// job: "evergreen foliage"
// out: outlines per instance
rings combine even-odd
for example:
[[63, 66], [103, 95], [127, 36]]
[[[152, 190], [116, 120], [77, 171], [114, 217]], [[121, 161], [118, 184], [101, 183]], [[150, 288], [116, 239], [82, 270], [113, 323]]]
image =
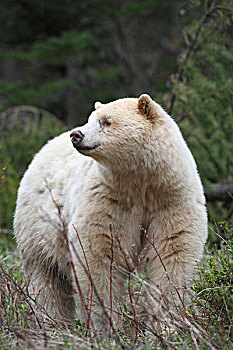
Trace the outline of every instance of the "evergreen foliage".
[[[223, 182], [232, 182], [233, 178], [233, 137], [233, 111], [232, 107], [233, 93], [233, 75], [232, 36], [233, 32], [231, 13], [226, 12], [226, 8], [214, 11], [211, 16], [207, 16], [204, 23], [200, 25], [202, 17], [195, 19], [185, 28], [187, 47], [182, 53], [179, 58], [179, 73], [171, 77], [171, 87], [172, 95], [175, 99], [172, 111], [182, 130], [184, 136], [197, 162], [201, 177], [206, 188], [212, 183]], [[214, 218], [219, 220], [228, 215], [227, 212], [231, 210], [232, 201], [229, 195], [229, 202], [225, 204], [225, 209], [221, 204], [209, 205], [210, 220]], [[193, 47], [185, 64], [185, 56], [191, 45], [193, 37], [196, 35], [198, 28], [201, 28]], [[192, 1], [194, 9], [204, 9], [203, 5], [200, 6], [198, 1]], [[228, 5], [229, 1], [222, 1], [221, 6]], [[181, 67], [184, 67], [180, 75]], [[165, 103], [169, 104], [166, 99]], [[206, 16], [203, 12], [202, 16]]]
[[[136, 0], [118, 1], [109, 0], [61, 1], [51, 1], [39, 0], [34, 4], [29, 0], [19, 1], [0, 1], [0, 78], [0, 110], [13, 106], [22, 104], [44, 107], [57, 115], [70, 126], [84, 123], [91, 110], [95, 99], [104, 102], [126, 96], [137, 96], [146, 91], [165, 107], [179, 123], [185, 138], [195, 157], [201, 177], [207, 190], [212, 183], [233, 181], [232, 153], [233, 149], [232, 135], [233, 130], [232, 95], [233, 88], [232, 67], [232, 0], [216, 0], [200, 2], [199, 0], [181, 1]], [[232, 201], [230, 197], [227, 202], [208, 203], [210, 217], [219, 220], [232, 218]], [[10, 163], [7, 168], [7, 174], [18, 171], [16, 165]], [[216, 8], [207, 15], [213, 4]], [[4, 159], [2, 167], [8, 160]], [[185, 36], [182, 40], [182, 30]], [[175, 97], [171, 106], [171, 100]]]
[[[122, 96], [139, 95], [144, 91], [149, 91], [153, 95], [159, 89], [166, 89], [166, 81], [176, 66], [176, 58], [180, 42], [179, 21], [175, 18], [181, 1], [167, 1], [161, 2], [157, 0], [143, 1], [120, 0], [116, 1], [111, 0], [51, 1], [39, 0], [32, 6], [31, 0], [26, 0], [18, 2], [11, 0], [11, 6], [6, 2], [0, 2], [0, 12], [5, 14], [0, 19], [0, 58], [9, 71], [5, 76], [12, 78], [10, 83], [21, 82], [20, 88], [28, 104], [48, 108], [72, 126], [83, 121], [82, 116], [86, 117], [93, 106], [93, 99], [105, 102]], [[2, 88], [1, 93], [3, 97], [3, 108], [18, 104], [18, 98], [14, 101], [10, 92], [7, 88]], [[57, 81], [64, 82], [64, 85], [54, 86], [54, 90], [50, 90], [45, 101], [43, 93], [44, 84], [52, 85]], [[32, 89], [38, 93], [37, 102], [31, 93]], [[70, 85], [66, 85], [68, 78]]]

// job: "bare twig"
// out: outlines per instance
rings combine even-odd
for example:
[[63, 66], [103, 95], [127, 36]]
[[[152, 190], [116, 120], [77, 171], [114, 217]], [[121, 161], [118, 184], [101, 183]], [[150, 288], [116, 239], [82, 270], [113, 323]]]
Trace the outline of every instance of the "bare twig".
[[73, 227], [75, 231], [80, 245], [84, 256], [84, 259], [86, 264], [88, 275], [88, 277], [90, 281], [91, 286], [91, 290], [89, 304], [89, 312], [87, 309], [88, 313], [87, 326], [88, 331], [90, 331], [90, 327], [91, 313], [92, 308], [93, 292], [93, 283], [89, 266], [85, 251], [83, 247], [82, 243], [77, 230], [73, 224]]
[[[186, 45], [186, 50], [185, 50], [183, 58], [179, 66], [178, 72], [177, 75], [177, 80], [182, 82], [184, 70], [188, 60], [191, 54], [195, 48], [196, 43], [203, 26], [213, 13], [217, 10], [225, 10], [231, 12], [233, 11], [231, 10], [233, 9], [222, 6], [218, 6], [217, 3], [218, 0], [213, 0], [210, 7], [208, 9], [207, 7], [207, 3], [206, 1], [204, 5], [205, 7], [205, 12], [203, 16], [201, 18], [191, 39], [192, 40], [187, 40], [187, 33], [184, 37]], [[172, 114], [173, 109], [176, 98], [176, 93], [172, 92], [169, 103], [168, 108], [168, 114]]]
[[164, 269], [166, 276], [168, 280], [172, 285], [176, 291], [179, 298], [184, 309], [185, 310], [186, 310], [183, 299], [181, 297], [180, 293], [178, 289], [170, 277], [167, 270], [165, 265], [156, 247], [155, 248], [154, 239], [154, 234], [153, 236], [153, 240], [150, 239], [147, 233], [146, 229], [143, 228], [141, 224], [140, 226], [140, 229], [143, 231], [144, 235], [147, 240], [151, 245], [155, 251], [158, 256], [161, 263]]
[[113, 259], [114, 255], [113, 250], [113, 238], [111, 225], [110, 224], [111, 240], [111, 251], [110, 270], [110, 301], [110, 328], [111, 330], [112, 318], [113, 305], [112, 294], [112, 290], [113, 276], [112, 272], [113, 268]]
[[219, 5], [215, 7], [217, 8], [215, 9], [219, 10], [223, 10], [233, 13], [233, 9], [231, 8]]
[[[132, 296], [131, 285], [131, 280], [132, 274], [130, 272], [131, 270], [127, 255], [125, 251], [122, 247], [120, 242], [120, 238], [119, 237], [115, 238], [117, 239], [118, 246], [124, 257], [124, 261], [126, 264], [128, 271], [128, 285], [127, 283], [128, 289], [128, 294], [130, 301], [131, 308], [133, 313], [133, 316], [136, 323], [136, 313], [135, 306], [133, 302]], [[137, 338], [137, 333], [136, 331], [135, 338], [136, 340]]]
[[5, 165], [2, 169], [2, 172], [0, 178], [0, 186], [4, 178], [6, 170], [6, 166]]
[[59, 323], [51, 317], [41, 305], [34, 299], [28, 294], [24, 291], [22, 287], [18, 285], [16, 281], [5, 271], [3, 269], [2, 265], [0, 265], [0, 269], [2, 270], [2, 274], [14, 285], [17, 291], [19, 291], [21, 296], [23, 296], [23, 297], [25, 301], [28, 305], [32, 313], [33, 314], [40, 329], [42, 329], [41, 323], [40, 322], [30, 302], [33, 302], [46, 316], [60, 328]]
[[60, 223], [62, 224], [62, 228], [60, 231], [58, 228], [58, 231], [62, 236], [66, 245], [66, 250], [68, 254], [69, 263], [70, 263], [73, 273], [76, 285], [77, 286], [80, 297], [81, 303], [83, 307], [83, 310], [86, 310], [88, 316], [88, 309], [84, 299], [83, 295], [78, 279], [70, 250], [69, 245], [67, 234], [67, 229], [65, 221], [63, 217], [62, 216], [61, 208], [57, 202], [54, 197], [51, 189], [46, 180], [45, 178], [46, 185], [49, 192], [54, 205], [56, 207]]
[[[121, 342], [118, 334], [111, 320], [107, 311], [106, 312], [106, 307], [101, 299], [93, 281], [92, 277], [87, 268], [79, 256], [75, 247], [72, 241], [69, 242], [72, 248], [74, 254], [80, 265], [81, 266], [88, 277], [89, 279], [90, 277], [90, 281], [92, 284], [94, 293], [95, 293], [97, 300], [102, 309], [104, 315], [106, 319], [107, 320], [108, 320], [111, 325], [111, 329], [113, 330], [114, 335], [117, 342], [121, 347], [123, 349], [125, 349], [125, 347]], [[79, 235], [76, 228], [77, 237]], [[81, 241], [79, 237], [79, 242]]]

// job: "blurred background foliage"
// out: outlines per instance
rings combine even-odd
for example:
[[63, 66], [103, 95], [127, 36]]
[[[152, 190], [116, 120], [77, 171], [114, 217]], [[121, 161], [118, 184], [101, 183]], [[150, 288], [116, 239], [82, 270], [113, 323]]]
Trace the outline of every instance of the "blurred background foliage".
[[[232, 96], [233, 92], [232, 19], [232, 0], [213, 0], [209, 1], [189, 0], [185, 1], [177, 0], [78, 0], [39, 0], [35, 2], [28, 0], [0, 0], [0, 112], [10, 107], [21, 105], [34, 105], [38, 110], [21, 113], [10, 110], [0, 116], [0, 170], [6, 166], [0, 186], [0, 228], [11, 228], [17, 188], [22, 175], [33, 156], [48, 139], [68, 128], [84, 123], [93, 108], [93, 103], [97, 100], [104, 102], [127, 96], [137, 96], [146, 91], [169, 112], [178, 123], [195, 158], [206, 190], [211, 190], [214, 183], [233, 183], [233, 111]], [[210, 220], [232, 220], [233, 204], [231, 192], [228, 197], [223, 200], [208, 201], [209, 215]], [[57, 118], [46, 112], [51, 111]]]

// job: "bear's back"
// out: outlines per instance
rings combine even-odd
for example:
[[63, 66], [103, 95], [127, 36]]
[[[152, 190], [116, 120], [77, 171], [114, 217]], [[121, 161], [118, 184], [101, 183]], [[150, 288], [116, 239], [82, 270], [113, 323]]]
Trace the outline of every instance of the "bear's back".
[[[26, 236], [30, 231], [39, 232], [43, 231], [43, 223], [47, 231], [47, 221], [58, 223], [58, 212], [59, 208], [63, 207], [67, 196], [71, 191], [74, 182], [79, 182], [75, 174], [77, 174], [77, 167], [82, 168], [82, 164], [92, 161], [88, 157], [84, 157], [74, 149], [70, 140], [70, 131], [62, 134], [49, 141], [34, 157], [23, 177], [21, 181], [18, 193], [17, 203], [14, 221], [14, 227], [16, 238], [21, 235], [21, 239], [25, 232]], [[69, 214], [66, 209], [63, 212], [68, 219]]]

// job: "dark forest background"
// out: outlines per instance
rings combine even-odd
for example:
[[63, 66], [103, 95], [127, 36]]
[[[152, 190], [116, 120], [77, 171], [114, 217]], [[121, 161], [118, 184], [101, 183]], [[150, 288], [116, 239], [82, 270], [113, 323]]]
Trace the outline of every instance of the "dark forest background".
[[232, 24], [232, 1], [216, 0], [209, 1], [153, 0], [81, 0], [77, 1], [71, 0], [0, 0], [0, 112], [0, 163], [2, 173], [0, 203], [0, 226], [3, 230], [11, 228], [17, 188], [22, 175], [33, 156], [48, 139], [66, 129], [85, 122], [96, 100], [107, 102], [121, 97], [138, 96], [142, 93], [148, 93], [168, 111], [178, 123], [189, 146], [196, 160], [205, 188], [208, 204], [210, 222], [222, 220], [232, 220], [233, 208], [233, 127]]

